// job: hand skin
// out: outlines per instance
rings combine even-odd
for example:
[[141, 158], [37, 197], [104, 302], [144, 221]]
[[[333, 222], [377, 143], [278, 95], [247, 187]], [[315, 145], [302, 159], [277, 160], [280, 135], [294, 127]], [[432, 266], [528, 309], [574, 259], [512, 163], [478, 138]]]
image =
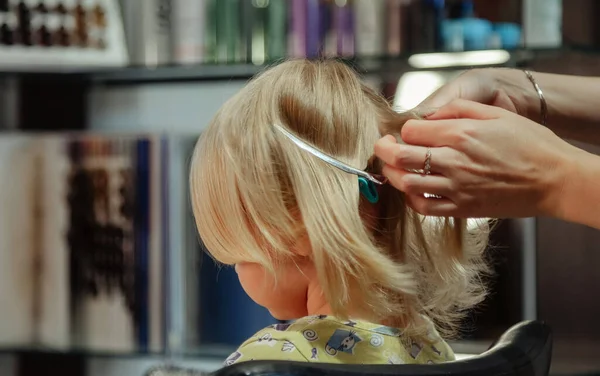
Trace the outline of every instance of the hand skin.
[[[502, 108], [526, 117], [536, 122], [541, 123], [541, 110], [540, 99], [531, 82], [522, 70], [503, 68], [486, 68], [467, 71], [453, 81], [439, 89], [425, 100], [414, 110], [418, 113], [428, 114], [456, 99], [465, 99]], [[585, 142], [591, 144], [600, 145], [600, 78], [562, 75], [532, 72], [545, 97], [548, 108], [547, 126], [561, 138]]]
[[[509, 110], [497, 107], [464, 100], [454, 100], [443, 106], [424, 120], [410, 120], [404, 125], [401, 136], [405, 144], [398, 144], [392, 136], [383, 137], [375, 146], [375, 154], [386, 163], [383, 172], [394, 186], [407, 194], [409, 205], [422, 214], [437, 216], [506, 218], [511, 217], [549, 216], [600, 228], [600, 158], [568, 144], [550, 130]], [[423, 176], [405, 170], [423, 168], [427, 147], [431, 148], [431, 175]], [[423, 193], [440, 194], [444, 199], [424, 198]], [[499, 96], [491, 104], [502, 103]]]

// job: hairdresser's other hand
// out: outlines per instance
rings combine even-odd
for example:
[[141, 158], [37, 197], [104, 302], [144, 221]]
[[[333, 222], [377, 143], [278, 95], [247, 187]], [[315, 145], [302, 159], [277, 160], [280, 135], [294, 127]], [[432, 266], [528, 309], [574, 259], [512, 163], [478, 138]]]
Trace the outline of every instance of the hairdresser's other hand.
[[[454, 100], [424, 120], [410, 120], [404, 125], [401, 136], [406, 145], [397, 143], [392, 136], [383, 137], [376, 145], [375, 154], [386, 163], [383, 172], [390, 180], [391, 184], [407, 194], [409, 205], [422, 214], [438, 216], [507, 218], [543, 215], [563, 217], [561, 193], [569, 183], [569, 177], [577, 173], [579, 167], [574, 161], [582, 160], [581, 151], [562, 140], [549, 130], [523, 117], [501, 108], [464, 100]], [[426, 176], [405, 171], [409, 169], [423, 169], [428, 146], [431, 148], [431, 175]], [[424, 198], [424, 193], [440, 195], [444, 199]]]
[[[437, 109], [449, 103], [455, 99], [463, 99], [502, 108], [537, 121], [538, 114], [537, 107], [539, 107], [537, 94], [531, 90], [524, 90], [532, 85], [521, 70], [502, 68], [485, 68], [466, 71], [450, 82], [437, 90], [417, 106], [414, 110], [417, 114], [426, 117]], [[534, 103], [534, 110], [529, 109]]]

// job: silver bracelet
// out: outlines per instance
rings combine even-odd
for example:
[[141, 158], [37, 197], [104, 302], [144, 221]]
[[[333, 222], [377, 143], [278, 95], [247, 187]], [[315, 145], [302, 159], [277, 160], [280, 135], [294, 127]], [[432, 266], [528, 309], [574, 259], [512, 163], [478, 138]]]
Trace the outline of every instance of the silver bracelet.
[[544, 95], [543, 92], [540, 87], [537, 83], [533, 75], [528, 70], [524, 70], [525, 75], [526, 75], [529, 80], [533, 85], [540, 99], [541, 114], [542, 120], [542, 125], [547, 126], [547, 122], [548, 112], [546, 100]]

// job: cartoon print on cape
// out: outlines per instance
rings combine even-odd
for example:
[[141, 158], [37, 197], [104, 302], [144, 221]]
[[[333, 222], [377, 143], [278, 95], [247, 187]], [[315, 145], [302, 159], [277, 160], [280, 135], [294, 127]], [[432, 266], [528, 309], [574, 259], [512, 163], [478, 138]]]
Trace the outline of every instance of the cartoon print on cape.
[[411, 347], [409, 352], [411, 357], [414, 359], [416, 359], [419, 355], [421, 352], [423, 348], [423, 346], [416, 342], [412, 342]]
[[350, 354], [354, 354], [354, 348], [358, 342], [363, 340], [357, 335], [355, 331], [350, 331], [341, 329], [337, 329], [329, 339], [327, 343], [325, 348], [326, 352], [330, 355], [336, 355], [339, 351], [344, 352]]
[[269, 333], [265, 333], [258, 339], [257, 344], [260, 345], [266, 345], [272, 347], [276, 344], [277, 340], [273, 339], [271, 334]]
[[224, 364], [225, 366], [229, 366], [235, 363], [236, 361], [240, 359], [242, 355], [240, 352], [237, 351], [233, 353], [225, 360]]
[[311, 351], [311, 359], [315, 359], [318, 360], [318, 352], [317, 348], [315, 348], [313, 347]]
[[281, 350], [281, 351], [286, 352], [293, 352], [295, 349], [295, 345], [291, 342], [286, 340], [283, 344]]
[[292, 325], [288, 323], [278, 323], [270, 326], [272, 328], [276, 330], [277, 331], [285, 331]]
[[379, 347], [383, 345], [384, 343], [384, 339], [381, 335], [377, 334], [373, 334], [371, 337], [370, 342], [371, 346], [375, 347]]
[[311, 329], [307, 329], [302, 332], [305, 339], [311, 342], [318, 340], [318, 334], [315, 330]]

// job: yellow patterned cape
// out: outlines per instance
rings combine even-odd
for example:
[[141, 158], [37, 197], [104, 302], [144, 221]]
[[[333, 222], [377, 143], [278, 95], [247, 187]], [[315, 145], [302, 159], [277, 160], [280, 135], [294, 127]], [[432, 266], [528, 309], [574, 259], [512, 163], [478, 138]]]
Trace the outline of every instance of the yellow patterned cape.
[[305, 317], [288, 324], [274, 324], [258, 332], [246, 341], [225, 361], [225, 366], [240, 362], [254, 360], [283, 360], [311, 362], [357, 364], [431, 364], [455, 360], [454, 352], [431, 325], [429, 333], [430, 344], [418, 343], [402, 336], [402, 332], [398, 329], [362, 321], [343, 321], [331, 316], [320, 315]]

